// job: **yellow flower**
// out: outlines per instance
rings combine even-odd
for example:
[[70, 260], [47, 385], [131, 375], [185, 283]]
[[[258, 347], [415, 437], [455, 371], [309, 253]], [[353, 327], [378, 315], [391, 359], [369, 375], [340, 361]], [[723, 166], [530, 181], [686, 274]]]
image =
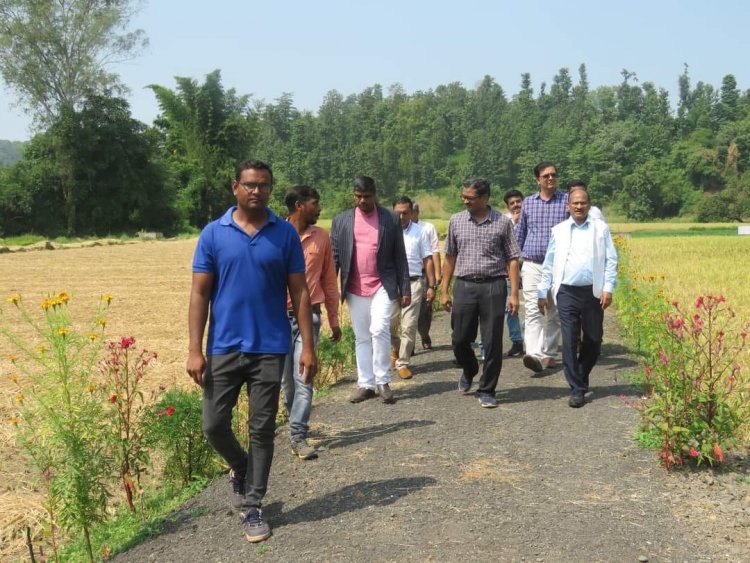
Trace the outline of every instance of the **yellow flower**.
[[104, 294], [103, 296], [102, 294], [101, 300], [103, 301], [108, 305], [110, 304], [113, 298], [114, 297], [110, 294]]
[[106, 318], [102, 318], [98, 319], [97, 323], [103, 327], [103, 328], [106, 327], [107, 322]]
[[18, 394], [15, 398], [16, 403], [21, 404], [23, 404], [24, 398], [22, 394]]
[[93, 341], [97, 340], [98, 336], [98, 335], [94, 333], [90, 333], [88, 336], [89, 340], [93, 342]]
[[18, 383], [18, 376], [15, 374], [11, 374], [8, 379], [14, 383]]
[[90, 383], [87, 387], [87, 391], [91, 394], [96, 390], [96, 386], [94, 384]]
[[69, 295], [65, 292], [60, 292], [57, 297], [58, 300], [63, 304], [68, 302], [69, 300]]
[[53, 304], [50, 299], [46, 299], [42, 302], [41, 306], [46, 312]]
[[60, 327], [57, 332], [59, 336], [65, 337], [67, 334], [69, 330], [67, 327]]
[[20, 303], [21, 299], [21, 295], [19, 294], [15, 294], [7, 298], [7, 302], [17, 305]]
[[15, 364], [18, 359], [18, 356], [14, 355], [10, 355], [9, 354], [8, 359], [11, 363]]
[[45, 353], [47, 349], [45, 345], [44, 344], [40, 344], [38, 347], [38, 349], [40, 353], [41, 354]]
[[19, 426], [18, 425], [21, 419], [17, 415], [13, 415], [9, 418], [9, 422], [15, 426]]

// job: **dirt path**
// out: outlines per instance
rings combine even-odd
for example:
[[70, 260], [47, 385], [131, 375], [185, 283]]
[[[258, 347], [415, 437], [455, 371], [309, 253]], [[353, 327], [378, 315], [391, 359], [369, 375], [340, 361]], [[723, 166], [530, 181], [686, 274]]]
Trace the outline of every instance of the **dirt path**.
[[398, 402], [388, 407], [376, 399], [355, 406], [346, 401], [354, 386], [351, 379], [336, 386], [330, 395], [316, 403], [313, 413], [313, 441], [321, 447], [319, 459], [305, 463], [290, 456], [285, 428], [281, 428], [264, 512], [275, 534], [261, 546], [246, 543], [236, 514], [228, 508], [228, 484], [223, 478], [180, 509], [164, 534], [114, 559], [119, 562], [168, 561], [234, 562], [251, 561], [736, 561], [750, 560], [750, 472], [746, 455], [735, 459], [740, 472], [696, 472], [666, 474], [656, 463], [654, 453], [642, 450], [632, 441], [637, 415], [620, 396], [635, 398], [623, 375], [635, 366], [608, 326], [602, 360], [592, 375], [593, 393], [584, 409], [569, 409], [562, 371], [548, 371], [533, 378], [518, 359], [504, 361], [498, 395], [499, 409], [482, 410], [474, 398], [460, 395], [456, 389], [459, 372], [451, 362], [447, 315], [441, 315], [433, 327], [434, 351], [416, 354], [414, 379], [393, 384]]

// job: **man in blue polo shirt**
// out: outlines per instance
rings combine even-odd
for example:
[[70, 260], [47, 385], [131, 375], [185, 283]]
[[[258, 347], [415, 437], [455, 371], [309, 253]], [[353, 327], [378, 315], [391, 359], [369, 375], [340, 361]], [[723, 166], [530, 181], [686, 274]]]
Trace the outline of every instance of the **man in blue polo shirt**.
[[[278, 217], [267, 207], [273, 181], [272, 169], [264, 162], [248, 160], [238, 164], [232, 190], [237, 202], [222, 217], [206, 226], [200, 236], [193, 260], [193, 274], [189, 310], [189, 354], [186, 371], [203, 390], [203, 430], [209, 442], [229, 465], [233, 507], [241, 509], [243, 530], [248, 541], [257, 543], [271, 536], [270, 526], [263, 519], [260, 506], [266, 491], [273, 456], [275, 423], [285, 356], [290, 347], [291, 332], [287, 315], [287, 287], [303, 340], [299, 371], [306, 382], [312, 381], [316, 368], [310, 298], [305, 278], [305, 262], [299, 238], [293, 226]], [[251, 452], [246, 452], [238, 442], [231, 428], [232, 411], [237, 402], [243, 384], [247, 384], [251, 417], [249, 424]], [[201, 348], [207, 319], [209, 323], [205, 357]]]

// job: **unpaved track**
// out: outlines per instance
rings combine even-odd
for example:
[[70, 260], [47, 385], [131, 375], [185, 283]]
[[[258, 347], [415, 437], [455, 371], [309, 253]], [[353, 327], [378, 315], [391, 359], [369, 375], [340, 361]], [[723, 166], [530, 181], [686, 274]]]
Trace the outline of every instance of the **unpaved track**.
[[[354, 388], [351, 378], [339, 385], [313, 409], [313, 441], [324, 448], [317, 460], [305, 462], [292, 457], [287, 444], [287, 428], [281, 428], [264, 512], [275, 534], [264, 544], [250, 544], [244, 539], [237, 515], [228, 508], [228, 484], [222, 478], [179, 510], [165, 533], [115, 558], [119, 562], [167, 561], [214, 562], [266, 561], [736, 561], [749, 560], [750, 505], [745, 477], [713, 472], [670, 475], [658, 466], [653, 452], [640, 449], [633, 441], [637, 415], [620, 396], [635, 399], [624, 373], [635, 366], [625, 349], [616, 343], [609, 314], [602, 360], [592, 375], [593, 395], [584, 409], [569, 409], [562, 371], [547, 371], [533, 378], [518, 359], [505, 361], [498, 391], [499, 409], [482, 410], [474, 398], [460, 395], [456, 389], [459, 372], [451, 362], [447, 314], [437, 318], [432, 332], [436, 350], [414, 356], [414, 379], [393, 384], [398, 401], [389, 407], [376, 399], [354, 406], [346, 400]], [[747, 472], [746, 459], [740, 459], [740, 470]]]

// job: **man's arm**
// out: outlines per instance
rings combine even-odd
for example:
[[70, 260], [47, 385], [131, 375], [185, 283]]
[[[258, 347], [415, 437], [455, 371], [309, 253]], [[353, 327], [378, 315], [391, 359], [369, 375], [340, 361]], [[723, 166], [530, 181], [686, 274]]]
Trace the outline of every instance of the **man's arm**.
[[287, 274], [287, 285], [292, 302], [295, 315], [302, 339], [302, 349], [300, 357], [299, 370], [304, 383], [309, 383], [313, 380], [317, 367], [317, 360], [315, 355], [312, 322], [311, 302], [304, 272]]
[[616, 285], [616, 281], [618, 262], [618, 257], [611, 233], [609, 228], [606, 228], [604, 233], [605, 239], [605, 266], [603, 291], [599, 301], [603, 310], [607, 308], [611, 305], [613, 292]]
[[443, 284], [443, 288], [441, 296], [441, 303], [444, 309], [450, 312], [452, 307], [452, 300], [450, 294], [453, 274], [456, 262], [456, 256], [446, 254], [443, 263], [442, 280]]
[[553, 270], [555, 255], [555, 238], [553, 229], [551, 234], [542, 268], [542, 276], [537, 288], [538, 306], [541, 314], [545, 314], [546, 309], [548, 305], [548, 296], [553, 284]]
[[435, 291], [434, 286], [436, 285], [435, 278], [435, 273], [431, 255], [423, 259], [423, 266], [425, 270], [427, 281], [428, 286], [426, 292], [426, 299], [430, 304], [434, 299]]
[[411, 302], [411, 290], [409, 278], [409, 269], [406, 254], [402, 227], [396, 215], [392, 214], [394, 224], [393, 228], [394, 246], [393, 258], [396, 266], [397, 284], [400, 290], [401, 298], [401, 306], [406, 308]]
[[511, 291], [508, 297], [508, 302], [507, 306], [508, 310], [511, 315], [517, 315], [519, 310], [519, 260], [514, 258], [508, 262], [508, 273], [511, 286]]
[[328, 318], [328, 322], [332, 332], [331, 339], [334, 342], [338, 342], [342, 336], [339, 319], [339, 307], [340, 293], [338, 287], [330, 241], [329, 239], [323, 249], [323, 262], [321, 274], [321, 284], [324, 294], [324, 302]]
[[203, 374], [205, 370], [206, 362], [202, 347], [205, 327], [208, 316], [210, 299], [214, 282], [214, 273], [193, 273], [188, 316], [189, 340], [189, 353], [186, 368], [187, 372], [197, 385], [203, 387]]

